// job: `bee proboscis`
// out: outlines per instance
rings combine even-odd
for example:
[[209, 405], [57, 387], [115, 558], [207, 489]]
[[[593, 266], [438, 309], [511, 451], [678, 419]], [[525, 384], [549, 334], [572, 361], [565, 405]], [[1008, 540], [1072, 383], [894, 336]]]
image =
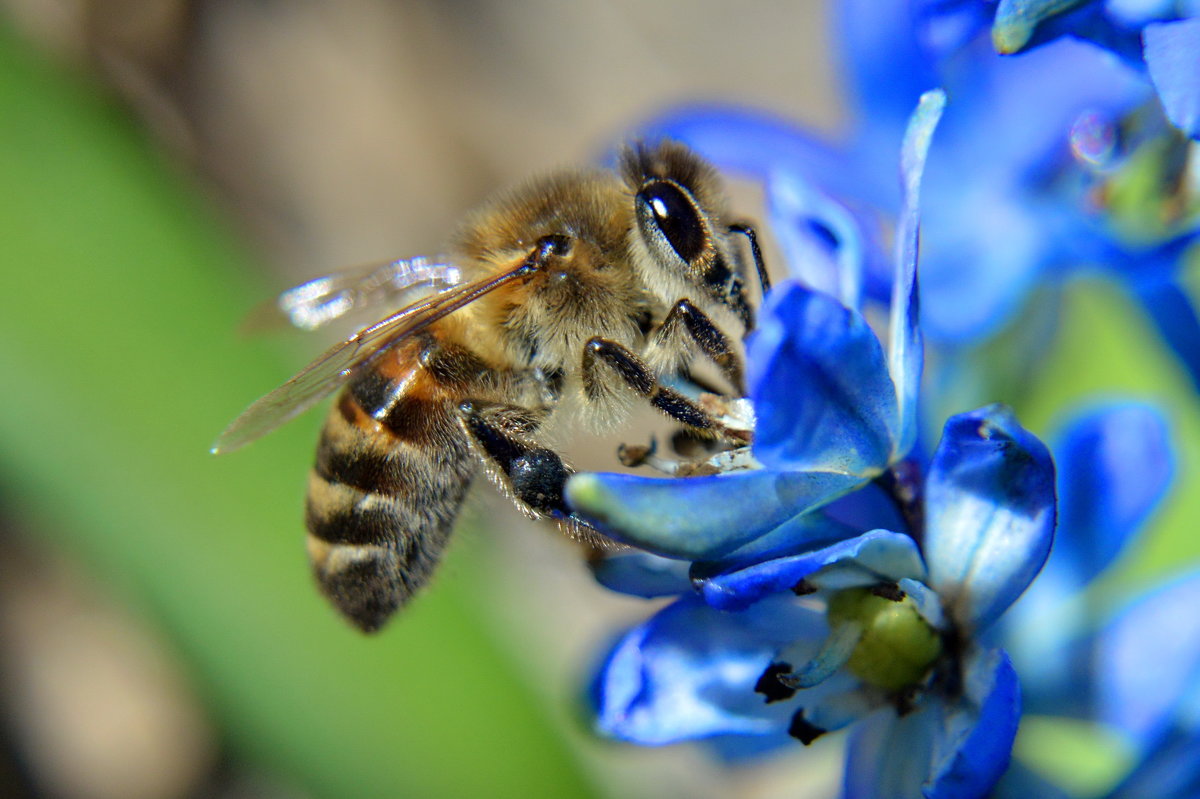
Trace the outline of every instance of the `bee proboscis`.
[[481, 468], [527, 515], [555, 519], [568, 534], [589, 539], [599, 536], [564, 503], [563, 488], [573, 470], [539, 436], [556, 410], [571, 398], [588, 419], [618, 419], [630, 399], [646, 401], [691, 433], [731, 447], [746, 444], [749, 432], [732, 427], [679, 386], [699, 359], [713, 363], [732, 394], [743, 392], [742, 357], [722, 326], [752, 327], [745, 287], [750, 269], [734, 238], [745, 234], [763, 291], [767, 280], [752, 227], [725, 223], [724, 193], [714, 169], [681, 144], [664, 142], [625, 148], [617, 170], [567, 170], [536, 179], [495, 197], [466, 219], [445, 259], [413, 259], [313, 280], [282, 295], [279, 308], [294, 325], [311, 329], [355, 310], [423, 292], [427, 295], [333, 347], [290, 380], [250, 406], [218, 437], [213, 452], [231, 451], [263, 435], [343, 386], [320, 436], [306, 502], [309, 554], [320, 587], [342, 613], [366, 632], [376, 630], [428, 580], [443, 551], [471, 480]]

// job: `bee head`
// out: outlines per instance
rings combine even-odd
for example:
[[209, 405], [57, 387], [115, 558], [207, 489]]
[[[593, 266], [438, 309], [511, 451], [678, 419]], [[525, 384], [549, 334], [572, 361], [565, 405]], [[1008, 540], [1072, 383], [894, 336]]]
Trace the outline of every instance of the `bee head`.
[[721, 200], [722, 190], [716, 171], [695, 153], [678, 142], [664, 141], [653, 146], [638, 142], [625, 149], [620, 158], [620, 171], [627, 188], [633, 193], [636, 224], [631, 243], [648, 284], [659, 287], [664, 295], [677, 297], [698, 293], [737, 310], [740, 275], [732, 260]]

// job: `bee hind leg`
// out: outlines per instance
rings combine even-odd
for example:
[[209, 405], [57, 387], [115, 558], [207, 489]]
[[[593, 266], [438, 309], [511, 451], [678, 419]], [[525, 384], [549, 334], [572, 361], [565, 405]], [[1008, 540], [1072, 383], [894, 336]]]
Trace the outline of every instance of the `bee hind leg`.
[[537, 428], [538, 414], [520, 407], [472, 400], [466, 400], [458, 408], [460, 424], [469, 436], [487, 465], [490, 476], [531, 516], [547, 516], [560, 520], [570, 519], [572, 513], [564, 501], [563, 492], [566, 481], [573, 472], [555, 451], [536, 445], [528, 436]]
[[469, 400], [458, 405], [459, 423], [466, 432], [492, 480], [531, 518], [552, 518], [563, 533], [582, 544], [590, 554], [612, 551], [620, 546], [573, 513], [564, 499], [565, 484], [574, 471], [554, 450], [537, 445], [531, 438], [544, 414], [522, 407], [491, 402]]

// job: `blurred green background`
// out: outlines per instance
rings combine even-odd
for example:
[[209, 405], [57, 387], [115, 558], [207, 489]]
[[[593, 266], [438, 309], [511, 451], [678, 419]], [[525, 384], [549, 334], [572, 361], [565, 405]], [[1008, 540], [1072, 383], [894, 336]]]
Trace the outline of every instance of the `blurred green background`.
[[[235, 332], [247, 310], [282, 287], [342, 264], [436, 251], [460, 215], [498, 185], [556, 164], [589, 160], [644, 115], [666, 103], [709, 96], [759, 104], [829, 130], [839, 121], [820, 3], [766, 3], [731, 17], [716, 3], [592, 4], [386, 3], [78, 2], [7, 0], [0, 4], [0, 237], [4, 297], [0, 337], [0, 797], [111, 797], [822, 796], [837, 778], [836, 749], [819, 746], [796, 768], [797, 755], [752, 773], [722, 772], [688, 747], [642, 752], [592, 741], [577, 709], [587, 665], [612, 630], [647, 611], [641, 602], [609, 596], [592, 584], [572, 547], [527, 524], [481, 485], [436, 585], [380, 635], [365, 639], [336, 618], [312, 588], [302, 545], [302, 495], [320, 413], [312, 413], [245, 451], [217, 459], [206, 454], [213, 436], [251, 400], [280, 382], [326, 344], [294, 338], [244, 339]], [[1146, 542], [1103, 589], [1114, 598], [1200, 556], [1197, 400], [1140, 320], [1105, 285], [1084, 285], [1070, 295], [1048, 365], [1015, 402], [1029, 426], [1044, 433], [1072, 400], [1096, 392], [1134, 394], [1166, 404], [1183, 442], [1180, 482]]]

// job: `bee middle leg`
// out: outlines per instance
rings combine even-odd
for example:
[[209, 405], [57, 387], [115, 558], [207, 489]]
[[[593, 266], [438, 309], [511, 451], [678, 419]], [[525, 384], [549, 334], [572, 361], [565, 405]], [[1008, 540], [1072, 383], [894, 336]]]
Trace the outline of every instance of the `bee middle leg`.
[[593, 337], [584, 346], [582, 369], [584, 393], [591, 399], [599, 399], [607, 392], [613, 373], [623, 386], [649, 401], [651, 405], [671, 418], [702, 434], [722, 439], [736, 445], [747, 444], [746, 432], [728, 428], [695, 402], [676, 391], [660, 383], [647, 365], [631, 351], [621, 344], [602, 337]]

